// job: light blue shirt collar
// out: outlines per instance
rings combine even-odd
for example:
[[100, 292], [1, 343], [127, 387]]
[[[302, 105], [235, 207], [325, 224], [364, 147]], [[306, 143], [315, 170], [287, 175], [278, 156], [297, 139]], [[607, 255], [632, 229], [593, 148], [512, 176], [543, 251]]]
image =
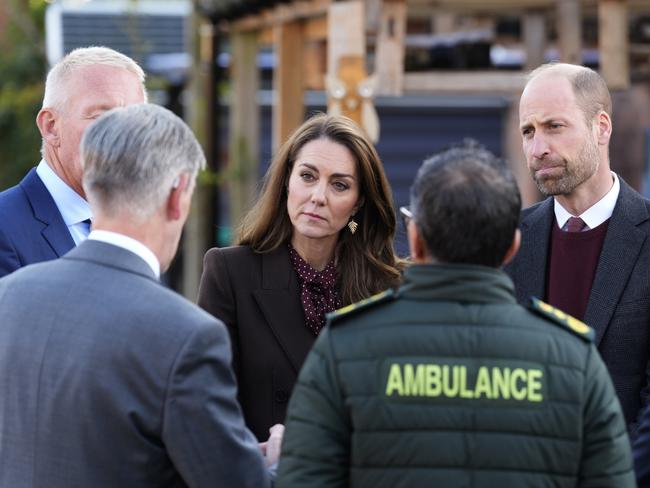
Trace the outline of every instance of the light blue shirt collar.
[[84, 221], [92, 217], [91, 209], [87, 201], [65, 183], [52, 169], [43, 159], [36, 168], [37, 174], [52, 197], [75, 243], [78, 244], [87, 238], [89, 229]]
[[[620, 183], [616, 174], [612, 172], [614, 182], [607, 194], [583, 213], [579, 217], [585, 222], [586, 226], [584, 230], [588, 230], [596, 228], [610, 218], [613, 212], [620, 190]], [[572, 214], [562, 207], [556, 199], [554, 199], [554, 210], [558, 226], [563, 229]]]

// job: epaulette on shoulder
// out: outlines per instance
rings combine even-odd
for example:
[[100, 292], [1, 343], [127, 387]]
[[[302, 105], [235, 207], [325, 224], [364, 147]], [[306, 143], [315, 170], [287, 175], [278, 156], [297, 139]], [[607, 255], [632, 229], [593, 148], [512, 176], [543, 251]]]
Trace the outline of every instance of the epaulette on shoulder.
[[531, 297], [531, 302], [528, 308], [536, 314], [548, 319], [556, 325], [558, 325], [584, 340], [588, 342], [593, 342], [595, 338], [595, 332], [588, 325], [545, 302], [535, 297]]
[[349, 317], [358, 312], [388, 301], [392, 301], [397, 297], [393, 289], [389, 289], [376, 294], [368, 298], [352, 304], [348, 305], [326, 315], [331, 327], [333, 325], [341, 319]]

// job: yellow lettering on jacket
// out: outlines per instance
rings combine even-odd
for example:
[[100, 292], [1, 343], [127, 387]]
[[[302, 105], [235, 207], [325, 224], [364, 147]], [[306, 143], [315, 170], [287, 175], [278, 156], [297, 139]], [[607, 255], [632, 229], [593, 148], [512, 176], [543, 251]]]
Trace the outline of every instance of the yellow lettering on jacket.
[[535, 403], [544, 402], [544, 373], [542, 369], [534, 368], [514, 368], [482, 365], [477, 368], [475, 375], [469, 374], [467, 365], [456, 365], [428, 363], [394, 363], [390, 365], [386, 383], [385, 396], [414, 397], [428, 397], [457, 398], [470, 400], [474, 399], [526, 401]]

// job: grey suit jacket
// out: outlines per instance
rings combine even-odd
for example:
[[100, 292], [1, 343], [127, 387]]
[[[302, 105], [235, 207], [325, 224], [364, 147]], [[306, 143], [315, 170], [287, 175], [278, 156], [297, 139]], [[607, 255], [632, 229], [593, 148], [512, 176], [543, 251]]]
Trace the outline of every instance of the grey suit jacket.
[[[650, 360], [650, 238], [650, 201], [641, 196], [620, 179], [621, 187], [619, 196], [607, 230], [587, 306], [584, 321], [596, 331], [596, 344], [611, 376], [632, 435], [635, 429], [639, 410], [649, 403]], [[516, 293], [519, 302], [525, 304], [531, 296], [544, 297], [547, 272], [547, 257], [552, 226], [554, 222], [553, 198], [548, 199], [522, 211], [521, 225], [522, 239], [521, 249], [511, 264], [505, 269], [515, 283]]]
[[16, 488], [127, 487], [262, 487], [270, 484], [255, 438], [245, 427], [236, 396], [235, 380], [229, 365], [231, 356], [227, 332], [221, 323], [186, 300], [159, 284], [143, 260], [126, 250], [102, 242], [87, 241], [58, 260], [28, 266], [0, 280], [0, 486]]

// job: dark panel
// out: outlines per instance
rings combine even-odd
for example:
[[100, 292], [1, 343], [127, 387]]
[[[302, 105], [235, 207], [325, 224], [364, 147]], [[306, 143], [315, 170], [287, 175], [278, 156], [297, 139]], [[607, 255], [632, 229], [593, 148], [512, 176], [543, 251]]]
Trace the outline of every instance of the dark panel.
[[78, 47], [93, 45], [110, 47], [139, 61], [143, 61], [148, 54], [182, 53], [186, 51], [185, 46], [185, 16], [139, 14], [135, 15], [123, 14], [108, 14], [104, 13], [90, 14], [63, 13], [62, 18], [63, 46], [65, 54]]

